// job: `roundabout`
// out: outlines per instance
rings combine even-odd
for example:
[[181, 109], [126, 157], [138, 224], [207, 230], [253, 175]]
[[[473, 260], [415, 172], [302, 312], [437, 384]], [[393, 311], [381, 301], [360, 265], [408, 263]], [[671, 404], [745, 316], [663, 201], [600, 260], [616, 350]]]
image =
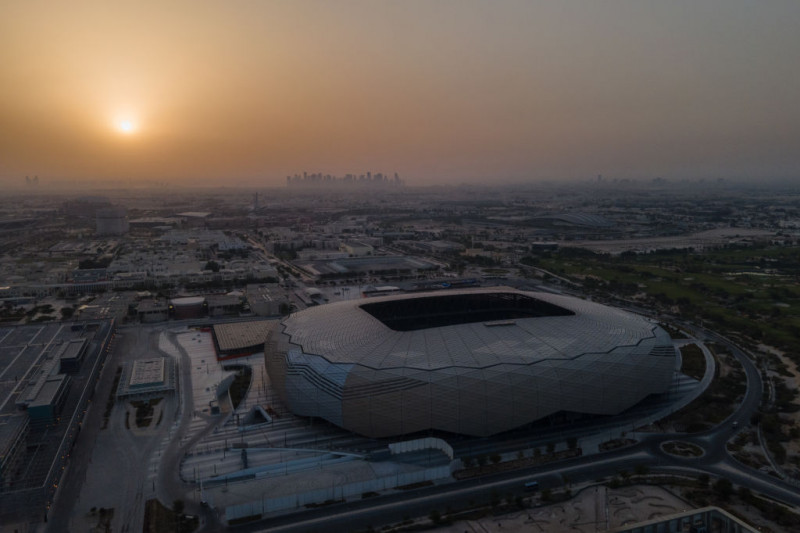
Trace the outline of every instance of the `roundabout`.
[[661, 450], [670, 455], [685, 458], [699, 458], [706, 454], [703, 448], [695, 444], [683, 441], [671, 440], [660, 443]]

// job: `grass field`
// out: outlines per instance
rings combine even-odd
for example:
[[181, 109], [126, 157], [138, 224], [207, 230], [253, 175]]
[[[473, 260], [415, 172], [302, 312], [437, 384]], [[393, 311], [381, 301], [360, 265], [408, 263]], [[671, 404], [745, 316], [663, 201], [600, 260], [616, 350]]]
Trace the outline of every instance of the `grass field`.
[[642, 254], [623, 254], [615, 256], [568, 248], [525, 258], [522, 263], [541, 268], [580, 283], [586, 293], [611, 296], [649, 306], [660, 312], [680, 316], [726, 333], [739, 334], [783, 350], [798, 363], [800, 358], [797, 348], [800, 343], [800, 249], [796, 248], [758, 245], [696, 252], [682, 250]]

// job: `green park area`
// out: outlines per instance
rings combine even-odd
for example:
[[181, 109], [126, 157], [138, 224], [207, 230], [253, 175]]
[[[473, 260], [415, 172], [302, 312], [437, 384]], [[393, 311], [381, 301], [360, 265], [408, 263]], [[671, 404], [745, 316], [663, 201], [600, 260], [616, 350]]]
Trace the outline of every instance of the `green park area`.
[[[571, 284], [578, 292], [615, 305], [630, 305], [651, 310], [652, 314], [665, 319], [667, 329], [674, 338], [681, 338], [681, 332], [668, 326], [682, 320], [703, 326], [729, 337], [755, 354], [765, 383], [765, 398], [753, 421], [759, 425], [772, 456], [779, 464], [791, 463], [800, 467], [800, 456], [788, 446], [800, 433], [795, 372], [767, 347], [777, 348], [796, 364], [800, 365], [800, 271], [800, 249], [795, 247], [759, 245], [729, 247], [702, 251], [682, 250], [660, 251], [646, 254], [624, 253], [619, 255], [601, 254], [581, 249], [567, 248], [523, 258], [522, 264], [532, 268], [527, 274], [561, 279], [560, 283]], [[741, 366], [723, 345], [707, 344], [717, 363], [715, 380], [703, 396], [662, 422], [689, 432], [707, 429], [727, 417], [744, 393], [745, 378]], [[693, 343], [682, 348], [684, 372], [698, 380], [706, 367], [700, 349]]]
[[698, 252], [691, 250], [674, 250], [654, 252], [646, 254], [624, 253], [618, 255], [602, 254], [575, 248], [563, 248], [557, 251], [523, 258], [522, 263], [568, 279], [581, 286], [582, 292], [600, 297], [612, 297], [650, 308], [654, 311], [698, 323], [725, 334], [741, 337], [781, 349], [796, 361], [800, 362], [796, 347], [800, 338], [800, 249], [791, 247], [754, 245], [724, 248]]

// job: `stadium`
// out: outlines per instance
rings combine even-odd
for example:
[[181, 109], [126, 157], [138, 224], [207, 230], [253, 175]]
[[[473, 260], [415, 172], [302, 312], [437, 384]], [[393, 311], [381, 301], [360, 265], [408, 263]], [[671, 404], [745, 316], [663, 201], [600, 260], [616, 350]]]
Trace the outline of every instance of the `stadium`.
[[481, 437], [508, 431], [560, 412], [616, 416], [651, 394], [667, 392], [676, 370], [676, 353], [668, 333], [645, 318], [574, 297], [494, 287], [443, 291], [339, 302], [303, 310], [275, 323], [266, 335], [265, 360], [272, 387], [295, 415], [321, 417], [340, 427], [371, 438], [391, 437], [432, 430]]

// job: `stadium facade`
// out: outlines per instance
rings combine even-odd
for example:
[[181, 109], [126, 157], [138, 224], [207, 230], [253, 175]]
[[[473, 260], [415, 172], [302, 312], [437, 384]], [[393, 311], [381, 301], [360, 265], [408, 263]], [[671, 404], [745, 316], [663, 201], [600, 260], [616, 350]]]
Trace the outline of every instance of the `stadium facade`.
[[573, 297], [500, 288], [483, 288], [347, 301], [306, 309], [275, 323], [266, 335], [265, 360], [272, 385], [286, 404], [296, 415], [320, 417], [346, 429], [372, 438], [393, 437], [432, 429], [474, 436], [487, 436], [510, 430], [562, 411], [615, 416], [651, 394], [667, 392], [676, 371], [676, 351], [668, 334], [656, 324], [640, 316]]

